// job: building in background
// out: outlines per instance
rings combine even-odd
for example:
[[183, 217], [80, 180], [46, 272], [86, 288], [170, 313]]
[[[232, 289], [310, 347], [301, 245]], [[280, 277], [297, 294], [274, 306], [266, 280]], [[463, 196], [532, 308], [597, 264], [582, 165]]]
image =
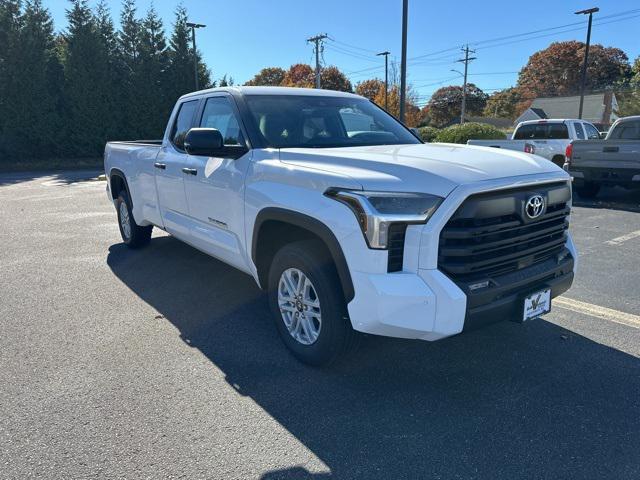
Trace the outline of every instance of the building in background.
[[[578, 116], [580, 96], [571, 96], [569, 97], [559, 97], [537, 98], [533, 101], [530, 107], [515, 120], [514, 125], [526, 120], [577, 118]], [[592, 123], [598, 128], [605, 131], [618, 117], [615, 112], [618, 110], [618, 103], [615, 94], [611, 91], [601, 93], [585, 95], [584, 100], [583, 115], [583, 119]]]

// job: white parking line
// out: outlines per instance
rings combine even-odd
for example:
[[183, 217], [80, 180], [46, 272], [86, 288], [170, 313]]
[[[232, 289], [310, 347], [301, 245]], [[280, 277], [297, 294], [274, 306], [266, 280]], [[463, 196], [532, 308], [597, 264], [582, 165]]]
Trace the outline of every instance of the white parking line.
[[635, 238], [640, 237], [640, 230], [636, 230], [627, 234], [613, 239], [605, 242], [606, 244], [615, 246], [620, 244], [628, 240]]
[[583, 302], [565, 297], [556, 297], [553, 301], [552, 305], [556, 306], [578, 313], [586, 314], [595, 317], [632, 327], [640, 329], [640, 316], [604, 307]]

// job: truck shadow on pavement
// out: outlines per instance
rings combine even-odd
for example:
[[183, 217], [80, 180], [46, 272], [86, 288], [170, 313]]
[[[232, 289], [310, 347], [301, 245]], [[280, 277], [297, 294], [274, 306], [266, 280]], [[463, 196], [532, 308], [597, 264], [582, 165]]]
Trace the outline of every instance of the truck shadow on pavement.
[[359, 351], [340, 364], [328, 369], [307, 368], [291, 357], [280, 341], [267, 308], [265, 297], [251, 278], [169, 237], [158, 237], [144, 250], [131, 251], [121, 244], [111, 245], [107, 262], [115, 275], [177, 328], [184, 342], [199, 350], [226, 375], [227, 382], [241, 394], [250, 397], [329, 467], [331, 473], [311, 473], [303, 465], [264, 473], [263, 479], [389, 478], [639, 478], [640, 435], [640, 359], [595, 342], [543, 320], [521, 325], [507, 322], [435, 343], [366, 337]]
[[573, 205], [578, 207], [600, 209], [606, 208], [612, 210], [617, 210], [633, 212], [640, 212], [640, 189], [631, 190], [627, 190], [620, 187], [603, 187], [595, 199], [588, 199], [580, 197], [574, 190], [573, 199]]

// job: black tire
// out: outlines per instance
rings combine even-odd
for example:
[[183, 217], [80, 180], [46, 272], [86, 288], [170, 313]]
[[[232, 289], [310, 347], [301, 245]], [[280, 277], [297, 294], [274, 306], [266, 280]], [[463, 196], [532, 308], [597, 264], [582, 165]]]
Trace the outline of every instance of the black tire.
[[[324, 366], [332, 363], [355, 347], [359, 336], [352, 328], [348, 315], [345, 301], [335, 266], [326, 249], [319, 241], [309, 240], [291, 243], [280, 249], [273, 258], [269, 273], [268, 294], [270, 307], [280, 335], [283, 341], [296, 358], [304, 363], [316, 366]], [[308, 346], [295, 339], [286, 327], [278, 302], [278, 288], [281, 276], [289, 268], [298, 269], [310, 280], [317, 294], [321, 311], [321, 324], [317, 340]]]
[[557, 155], [552, 158], [552, 163], [553, 163], [561, 168], [563, 168], [563, 166], [565, 162], [565, 157], [562, 155]]
[[[146, 245], [150, 242], [153, 226], [141, 226], [137, 225], [133, 217], [129, 198], [126, 191], [123, 190], [119, 193], [115, 203], [118, 219], [118, 224], [123, 242], [130, 248], [139, 248]], [[122, 208], [126, 209], [127, 214], [127, 218], [123, 220]], [[131, 233], [127, 234], [127, 229], [123, 228], [123, 223], [127, 223], [129, 227], [128, 230]]]
[[583, 198], [592, 199], [596, 197], [600, 189], [600, 185], [590, 182], [585, 182], [584, 185], [575, 187], [575, 189], [579, 196]]

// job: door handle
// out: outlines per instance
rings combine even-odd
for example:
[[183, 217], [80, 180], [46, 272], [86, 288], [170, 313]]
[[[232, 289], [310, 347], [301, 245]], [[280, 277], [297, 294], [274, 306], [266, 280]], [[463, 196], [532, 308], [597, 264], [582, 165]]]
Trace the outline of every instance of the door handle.
[[186, 168], [182, 168], [182, 172], [187, 174], [196, 175], [197, 175], [197, 169], [193, 168], [189, 168], [185, 167]]
[[165, 170], [166, 168], [166, 164], [157, 162], [155, 164], [154, 162], [154, 167], [160, 169]]

